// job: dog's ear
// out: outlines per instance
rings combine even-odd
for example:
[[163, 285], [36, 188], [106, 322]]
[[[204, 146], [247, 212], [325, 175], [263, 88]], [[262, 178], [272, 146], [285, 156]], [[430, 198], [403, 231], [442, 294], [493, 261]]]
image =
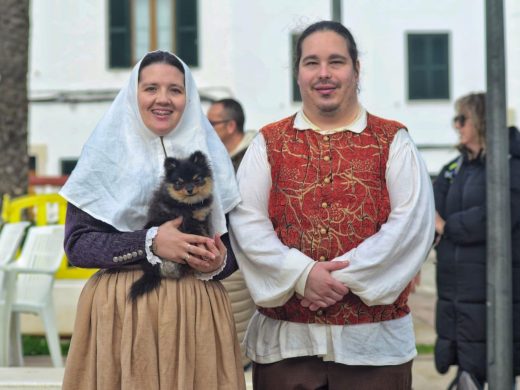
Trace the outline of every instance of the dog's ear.
[[200, 151], [195, 151], [195, 152], [191, 154], [190, 158], [189, 158], [191, 162], [197, 165], [207, 165], [207, 161], [205, 155]]
[[176, 169], [178, 165], [178, 160], [172, 157], [166, 157], [164, 161], [164, 167], [166, 172], [170, 172]]

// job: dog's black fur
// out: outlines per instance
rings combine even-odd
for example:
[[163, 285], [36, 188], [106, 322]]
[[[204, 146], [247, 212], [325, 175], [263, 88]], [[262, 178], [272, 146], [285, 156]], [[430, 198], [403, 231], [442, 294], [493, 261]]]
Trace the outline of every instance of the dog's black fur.
[[[209, 223], [211, 207], [213, 199], [212, 193], [213, 187], [212, 172], [206, 156], [201, 151], [196, 151], [185, 159], [180, 159], [169, 157], [164, 160], [165, 176], [160, 186], [155, 192], [151, 202], [145, 227], [159, 226], [182, 215], [182, 223], [178, 230], [186, 233], [204, 236], [209, 236], [210, 232]], [[162, 276], [177, 279], [191, 272], [191, 268], [187, 265], [181, 264], [171, 261], [163, 260], [162, 264], [152, 265], [146, 260], [141, 263], [144, 275], [132, 284], [129, 296], [134, 302], [138, 297], [154, 290], [160, 285]]]

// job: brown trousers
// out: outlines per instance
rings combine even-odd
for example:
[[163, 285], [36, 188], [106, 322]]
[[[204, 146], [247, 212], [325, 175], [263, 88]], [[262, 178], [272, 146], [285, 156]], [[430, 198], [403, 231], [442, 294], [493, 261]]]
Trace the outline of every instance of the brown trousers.
[[253, 390], [410, 390], [412, 383], [412, 361], [400, 365], [390, 366], [352, 366], [331, 362], [325, 362], [320, 358], [314, 357], [304, 357], [292, 358], [269, 364], [263, 364], [253, 363]]

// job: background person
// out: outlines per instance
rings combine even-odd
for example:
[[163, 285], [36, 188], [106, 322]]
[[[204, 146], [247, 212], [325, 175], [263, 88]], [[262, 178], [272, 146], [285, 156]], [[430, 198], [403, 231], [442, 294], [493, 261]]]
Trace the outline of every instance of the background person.
[[[97, 267], [103, 269], [88, 280], [80, 297], [71, 345], [66, 364], [63, 389], [153, 389], [244, 390], [245, 383], [230, 305], [224, 289], [218, 281], [210, 280], [226, 266], [233, 266], [231, 257], [225, 264], [226, 248], [219, 235], [226, 232], [225, 216], [240, 200], [235, 184], [233, 168], [223, 146], [203, 114], [195, 84], [189, 69], [175, 56], [167, 52], [158, 51], [147, 54], [133, 69], [128, 84], [121, 90], [85, 145], [77, 166], [61, 192], [69, 203], [66, 222], [65, 250], [71, 263], [80, 267]], [[169, 156], [187, 156], [199, 149], [211, 160], [215, 187], [212, 214], [212, 230], [216, 233], [214, 239], [180, 232], [178, 219], [144, 230], [148, 207], [153, 192], [161, 181], [164, 157]], [[128, 298], [129, 288], [142, 274], [139, 262], [171, 261], [187, 264], [195, 270], [194, 274], [178, 279], [163, 279], [159, 288], [134, 302]]]
[[238, 101], [230, 98], [225, 98], [212, 103], [208, 110], [207, 117], [227, 149], [236, 171], [249, 145], [257, 132], [253, 130], [244, 131], [245, 115], [242, 106]]
[[434, 232], [434, 205], [430, 179], [424, 164], [404, 125], [369, 114], [357, 101], [360, 66], [356, 44], [349, 30], [338, 22], [324, 21], [310, 25], [299, 37], [294, 65], [304, 106], [296, 114], [264, 127], [250, 145], [238, 171], [238, 180], [242, 201], [230, 215], [232, 245], [258, 309], [250, 322], [245, 339], [247, 354], [253, 361], [253, 381], [255, 389], [410, 389], [412, 360], [416, 354], [413, 326], [407, 301], [410, 280], [417, 274], [432, 244]]
[[[209, 108], [207, 116], [209, 121], [212, 125], [229, 152], [235, 171], [237, 170], [246, 151], [256, 132], [252, 130], [244, 131], [245, 115], [241, 104], [235, 99], [227, 98], [213, 102]], [[240, 343], [242, 343], [249, 321], [256, 308], [246, 284], [243, 276], [242, 271], [238, 270], [221, 282], [228, 292], [231, 303], [238, 338]], [[250, 365], [250, 360], [246, 355], [244, 346], [241, 344], [243, 366]]]
[[[437, 255], [437, 293], [436, 324], [437, 338], [435, 346], [435, 361], [437, 370], [441, 373], [446, 373], [451, 365], [458, 365], [459, 371], [454, 381], [472, 379], [481, 389], [486, 381], [487, 360], [486, 355], [486, 284], [486, 179], [485, 175], [486, 157], [486, 114], [484, 93], [472, 93], [458, 99], [455, 104], [457, 114], [454, 119], [454, 125], [459, 134], [459, 156], [444, 166], [434, 184], [436, 215], [435, 225], [438, 236]], [[514, 313], [520, 313], [520, 133], [512, 126], [509, 130], [510, 150], [509, 168], [510, 172], [512, 246], [514, 289], [513, 297]], [[516, 315], [514, 326], [514, 374], [520, 375], [520, 318]]]

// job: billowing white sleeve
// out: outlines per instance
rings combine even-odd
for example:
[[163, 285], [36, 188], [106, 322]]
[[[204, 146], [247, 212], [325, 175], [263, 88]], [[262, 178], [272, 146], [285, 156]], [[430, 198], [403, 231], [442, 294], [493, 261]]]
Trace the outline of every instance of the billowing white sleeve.
[[313, 260], [298, 250], [286, 247], [279, 239], [268, 216], [268, 203], [271, 186], [271, 171], [267, 158], [265, 142], [263, 135], [259, 133], [248, 148], [237, 173], [237, 179], [242, 201], [230, 214], [230, 236], [233, 249], [247, 285], [256, 304], [263, 307], [276, 307], [282, 305], [293, 296], [295, 291], [302, 293], [307, 275], [314, 264]]
[[368, 305], [392, 304], [420, 269], [431, 247], [434, 236], [434, 215], [435, 209], [431, 182], [425, 165], [417, 149], [407, 131], [401, 129], [395, 136], [390, 148], [386, 171], [386, 179], [391, 209], [388, 219], [377, 233], [365, 240], [360, 245], [334, 260], [349, 260], [350, 264], [347, 268], [333, 272], [334, 277], [341, 281]]

